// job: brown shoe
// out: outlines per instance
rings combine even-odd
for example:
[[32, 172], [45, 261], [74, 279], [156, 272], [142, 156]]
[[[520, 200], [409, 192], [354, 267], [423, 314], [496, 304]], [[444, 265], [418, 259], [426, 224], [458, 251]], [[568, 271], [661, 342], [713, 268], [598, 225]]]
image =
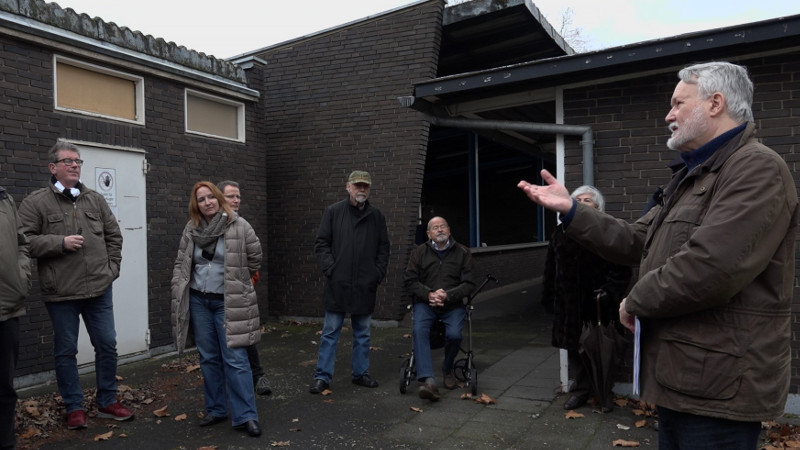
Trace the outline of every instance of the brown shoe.
[[437, 401], [440, 397], [438, 389], [436, 385], [432, 383], [427, 382], [420, 386], [418, 394], [421, 399], [427, 399], [433, 401]]
[[450, 390], [456, 389], [457, 385], [457, 380], [454, 374], [454, 370], [453, 372], [452, 370], [448, 372], [444, 372], [443, 377], [443, 381], [444, 387]]

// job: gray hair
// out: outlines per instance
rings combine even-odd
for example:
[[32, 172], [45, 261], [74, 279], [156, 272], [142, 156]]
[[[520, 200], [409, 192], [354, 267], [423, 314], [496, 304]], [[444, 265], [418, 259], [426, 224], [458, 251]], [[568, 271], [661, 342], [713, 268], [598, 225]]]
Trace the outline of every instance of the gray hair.
[[216, 186], [222, 192], [224, 192], [226, 186], [230, 186], [234, 187], [238, 189], [239, 187], [239, 183], [229, 180], [219, 182]]
[[597, 206], [597, 209], [604, 212], [605, 204], [604, 197], [598, 189], [593, 186], [587, 185], [582, 185], [574, 190], [571, 194], [571, 198], [577, 198], [578, 195], [588, 194], [592, 195], [594, 201]]
[[59, 157], [59, 152], [63, 150], [72, 151], [76, 153], [80, 156], [80, 152], [77, 146], [65, 140], [59, 139], [50, 149], [48, 152], [48, 162], [54, 164], [58, 162]]
[[753, 92], [753, 84], [745, 67], [725, 62], [711, 62], [689, 66], [679, 71], [678, 76], [681, 81], [688, 84], [698, 84], [698, 93], [701, 99], [706, 99], [716, 92], [720, 92], [725, 98], [728, 114], [739, 123], [750, 122], [754, 121], [752, 112]]

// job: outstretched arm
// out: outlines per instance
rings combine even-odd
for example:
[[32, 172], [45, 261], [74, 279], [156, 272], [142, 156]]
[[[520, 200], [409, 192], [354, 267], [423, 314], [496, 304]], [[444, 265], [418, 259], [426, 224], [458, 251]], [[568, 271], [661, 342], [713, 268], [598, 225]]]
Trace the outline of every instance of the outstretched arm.
[[518, 188], [522, 189], [529, 198], [533, 201], [548, 209], [555, 211], [561, 214], [567, 214], [572, 207], [573, 202], [566, 187], [560, 183], [546, 170], [541, 170], [542, 179], [547, 184], [542, 186], [531, 184], [523, 180], [518, 183]]

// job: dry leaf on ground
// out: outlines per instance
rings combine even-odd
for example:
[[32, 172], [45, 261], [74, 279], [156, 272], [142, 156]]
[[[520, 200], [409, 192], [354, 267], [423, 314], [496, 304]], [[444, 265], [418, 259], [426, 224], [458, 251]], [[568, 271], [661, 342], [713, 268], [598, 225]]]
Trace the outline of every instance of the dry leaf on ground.
[[108, 440], [112, 437], [114, 433], [113, 431], [109, 431], [109, 432], [103, 434], [95, 435], [93, 439], [95, 440], [93, 441], [103, 441]]
[[620, 439], [613, 441], [613, 446], [618, 447], [639, 447], [640, 443], [637, 441], [632, 441]]
[[577, 411], [571, 410], [564, 414], [566, 419], [570, 419], [585, 418], [584, 414], [576, 412]]
[[410, 411], [411, 410], [415, 412], [423, 412], [423, 410], [421, 408], [417, 407], [410, 407]]
[[270, 445], [273, 447], [285, 447], [290, 445], [291, 444], [290, 441], [273, 441]]
[[164, 417], [169, 416], [168, 407], [168, 405], [165, 405], [164, 407], [154, 410], [153, 413], [156, 417]]
[[496, 404], [497, 402], [495, 399], [489, 396], [484, 393], [481, 393], [480, 397], [474, 399], [475, 402], [488, 405], [491, 404]]
[[184, 414], [180, 414], [176, 416], [175, 416], [174, 420], [177, 421], [183, 421], [187, 419], [187, 414], [183, 413]]

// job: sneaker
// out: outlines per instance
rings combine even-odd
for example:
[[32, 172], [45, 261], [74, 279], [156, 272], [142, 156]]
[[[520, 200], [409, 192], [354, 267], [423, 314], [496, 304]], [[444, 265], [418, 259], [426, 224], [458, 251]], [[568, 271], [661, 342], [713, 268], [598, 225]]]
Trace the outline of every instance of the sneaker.
[[87, 417], [85, 411], [81, 410], [76, 410], [69, 413], [67, 419], [67, 426], [69, 430], [75, 430], [87, 428]]
[[436, 385], [430, 382], [426, 382], [421, 386], [419, 388], [418, 394], [421, 399], [427, 399], [431, 401], [435, 401], [439, 400], [440, 396], [438, 389]]
[[98, 409], [98, 413], [97, 416], [101, 418], [117, 420], [118, 421], [124, 421], [133, 418], [134, 414], [129, 410], [123, 406], [118, 402], [116, 402], [106, 407]]
[[261, 395], [267, 395], [267, 396], [272, 394], [272, 389], [269, 387], [267, 377], [263, 375], [260, 376], [255, 384], [255, 390], [256, 394]]
[[452, 370], [448, 372], [444, 372], [443, 377], [443, 383], [445, 388], [452, 390], [457, 387], [457, 380], [453, 371]]

